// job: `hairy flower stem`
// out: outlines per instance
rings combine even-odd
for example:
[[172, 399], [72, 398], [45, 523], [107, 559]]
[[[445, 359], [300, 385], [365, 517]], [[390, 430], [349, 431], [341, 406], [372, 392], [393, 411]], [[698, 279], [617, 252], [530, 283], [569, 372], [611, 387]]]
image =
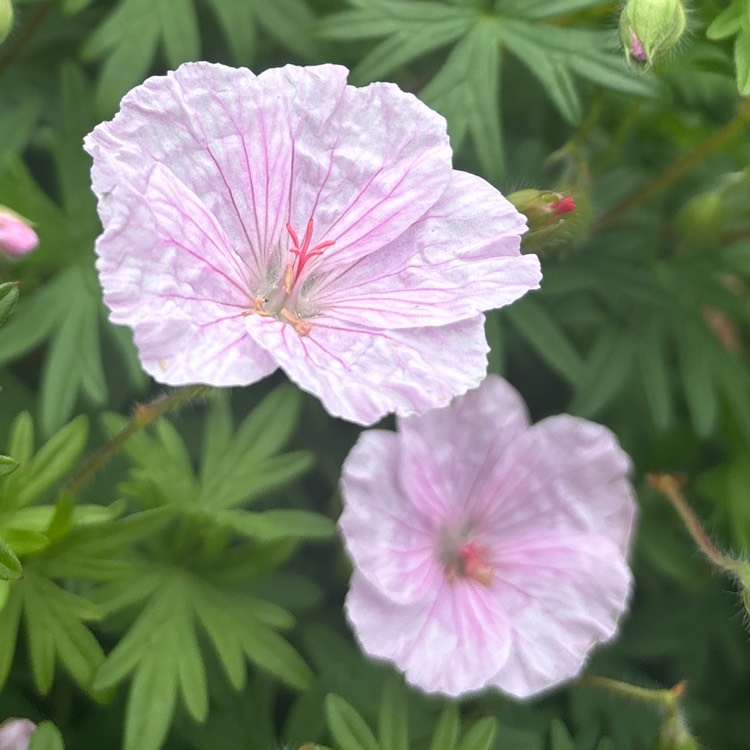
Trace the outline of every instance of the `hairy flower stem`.
[[89, 460], [71, 479], [64, 488], [64, 492], [74, 493], [78, 491], [87, 483], [100, 467], [108, 461], [114, 454], [118, 452], [131, 436], [177, 406], [201, 396], [208, 390], [210, 386], [200, 385], [194, 385], [174, 390], [157, 398], [146, 404], [138, 404], [128, 424], [116, 435], [93, 454]]
[[611, 224], [629, 211], [667, 188], [688, 172], [701, 163], [709, 156], [722, 148], [741, 132], [746, 126], [750, 117], [750, 102], [743, 100], [737, 113], [725, 126], [711, 135], [690, 153], [681, 158], [655, 178], [632, 193], [594, 222], [592, 229], [597, 231]]
[[670, 502], [699, 548], [710, 562], [724, 572], [737, 573], [737, 561], [725, 555], [719, 551], [706, 534], [699, 520], [690, 508], [681, 493], [682, 481], [677, 477], [667, 474], [663, 475], [651, 474], [648, 478], [649, 483], [663, 494]]
[[580, 679], [582, 684], [588, 684], [608, 690], [630, 698], [659, 705], [668, 712], [676, 711], [679, 700], [685, 689], [685, 683], [681, 682], [670, 689], [652, 689], [639, 686], [606, 677], [595, 675], [587, 675]]

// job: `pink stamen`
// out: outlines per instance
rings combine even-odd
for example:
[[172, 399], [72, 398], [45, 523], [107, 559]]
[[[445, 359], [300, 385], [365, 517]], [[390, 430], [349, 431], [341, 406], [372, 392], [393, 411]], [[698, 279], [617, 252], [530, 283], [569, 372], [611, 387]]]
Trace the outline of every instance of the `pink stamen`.
[[308, 222], [304, 238], [300, 247], [299, 237], [289, 224], [285, 225], [291, 238], [293, 245], [288, 251], [297, 257], [296, 266], [296, 270], [293, 281], [296, 282], [308, 261], [312, 258], [321, 255], [324, 249], [333, 245], [335, 241], [326, 241], [319, 243], [312, 247], [310, 245], [314, 229], [313, 219], [311, 217]]

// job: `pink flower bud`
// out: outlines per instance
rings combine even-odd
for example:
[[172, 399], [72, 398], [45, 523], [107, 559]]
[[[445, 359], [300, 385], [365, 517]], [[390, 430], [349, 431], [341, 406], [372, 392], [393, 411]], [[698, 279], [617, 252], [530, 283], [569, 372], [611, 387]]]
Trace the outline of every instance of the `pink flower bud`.
[[20, 257], [34, 250], [38, 244], [38, 238], [36, 233], [21, 216], [5, 207], [0, 206], [0, 253], [12, 257]]
[[28, 750], [30, 743], [31, 737], [36, 729], [35, 723], [25, 718], [17, 718], [13, 717], [8, 719], [0, 725], [0, 750]]

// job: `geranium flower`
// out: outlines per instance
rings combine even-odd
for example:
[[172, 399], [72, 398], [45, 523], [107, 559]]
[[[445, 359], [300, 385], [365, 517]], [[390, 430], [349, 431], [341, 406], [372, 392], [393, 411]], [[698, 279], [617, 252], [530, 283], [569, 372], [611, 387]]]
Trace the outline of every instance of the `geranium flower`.
[[84, 141], [94, 160], [92, 175], [104, 231], [97, 243], [98, 269], [112, 321], [132, 327], [142, 364], [155, 379], [168, 384], [203, 383], [220, 386], [250, 384], [280, 367], [302, 388], [318, 396], [330, 413], [367, 424], [392, 411], [404, 414], [436, 407], [479, 383], [487, 370], [482, 311], [507, 304], [539, 285], [539, 261], [518, 251], [525, 220], [494, 188], [480, 178], [453, 170], [444, 118], [392, 84], [378, 83], [360, 89], [346, 85], [347, 69], [332, 65], [271, 69], [256, 77], [248, 70], [196, 62], [163, 77], [151, 78], [125, 96], [115, 120], [99, 125]]
[[636, 510], [628, 474], [630, 462], [609, 429], [569, 415], [548, 418], [531, 427], [520, 395], [500, 377], [489, 376], [482, 385], [444, 409], [400, 419], [397, 432], [374, 430], [364, 432], [343, 465], [342, 486], [345, 508], [339, 524], [354, 567], [345, 609], [362, 648], [372, 656], [393, 662], [421, 689], [455, 696], [493, 686], [520, 699], [535, 695], [577, 675], [593, 647], [612, 638], [628, 600], [631, 578], [626, 559]]
[[22, 217], [4, 206], [0, 206], [0, 253], [9, 257], [19, 257], [27, 254], [37, 247], [39, 241], [36, 233]]

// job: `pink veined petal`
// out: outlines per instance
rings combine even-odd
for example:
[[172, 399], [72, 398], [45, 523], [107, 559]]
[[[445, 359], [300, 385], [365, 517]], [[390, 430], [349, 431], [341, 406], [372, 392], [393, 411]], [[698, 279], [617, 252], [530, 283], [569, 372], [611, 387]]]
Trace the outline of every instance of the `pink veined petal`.
[[126, 185], [118, 188], [119, 198], [96, 245], [100, 277], [113, 322], [126, 324], [134, 328], [135, 340], [144, 369], [161, 382], [172, 384], [205, 383], [216, 385], [234, 385], [252, 383], [276, 370], [276, 364], [247, 334], [243, 313], [252, 306], [246, 287], [247, 270], [234, 253], [228, 239], [216, 219], [201, 201], [164, 166], [155, 165], [143, 190]]
[[452, 397], [478, 385], [486, 373], [488, 347], [484, 335], [483, 316], [442, 327], [409, 330], [379, 331], [350, 327], [323, 316], [315, 318], [309, 335], [301, 337], [289, 326], [268, 318], [250, 315], [247, 319], [248, 330], [255, 341], [265, 348], [287, 374], [300, 388], [317, 396], [330, 414], [364, 425], [371, 425], [388, 413], [409, 414], [445, 405]]
[[[304, 231], [310, 217], [315, 221], [314, 242], [331, 241], [336, 243], [310, 262], [310, 270], [347, 266], [376, 251], [402, 234], [441, 197], [451, 177], [451, 152], [444, 118], [429, 108], [414, 96], [389, 83], [374, 83], [362, 88], [343, 86], [346, 70], [332, 66], [301, 68], [287, 67], [265, 71], [259, 78], [269, 90], [284, 98], [294, 150], [289, 221], [298, 232]], [[329, 70], [335, 71], [342, 81], [332, 82]]]
[[432, 410], [424, 414], [399, 418], [398, 425], [401, 447], [401, 483], [410, 498], [426, 515], [439, 513], [442, 520], [466, 520], [466, 510], [482, 483], [481, 477], [492, 470], [503, 457], [509, 445], [529, 428], [529, 420], [525, 405], [519, 393], [505, 379], [489, 374], [481, 385], [442, 409]]
[[560, 532], [518, 538], [498, 552], [494, 587], [512, 625], [512, 645], [508, 659], [492, 680], [492, 684], [517, 698], [528, 698], [550, 689], [580, 673], [591, 650], [598, 644], [608, 641], [615, 633], [619, 619], [626, 607], [631, 585], [631, 576], [625, 560], [617, 546], [603, 536]]
[[438, 201], [402, 235], [381, 249], [351, 265], [320, 276], [309, 294], [312, 302], [333, 316], [359, 325], [389, 328], [441, 325], [474, 316], [479, 312], [504, 306], [539, 286], [541, 272], [537, 256], [520, 254], [520, 236], [526, 229], [525, 218], [493, 187], [479, 177], [454, 170], [450, 183]]
[[105, 227], [120, 198], [116, 187], [123, 181], [135, 183], [157, 163], [165, 164], [206, 206], [222, 226], [231, 244], [243, 258], [257, 281], [263, 279], [269, 251], [275, 253], [287, 240], [285, 225], [288, 214], [290, 179], [293, 161], [293, 148], [283, 99], [276, 92], [271, 92], [248, 70], [207, 63], [188, 63], [166, 76], [152, 77], [124, 97], [120, 111], [112, 121], [98, 126], [84, 141], [86, 150], [94, 157], [92, 176], [94, 189], [100, 199], [99, 210]]
[[398, 477], [400, 441], [396, 433], [377, 430], [363, 432], [342, 466], [341, 485], [345, 506], [339, 524], [347, 549], [360, 574], [366, 577], [381, 594], [398, 603], [410, 603], [433, 595], [443, 582], [443, 571], [437, 559], [438, 520], [419, 514], [401, 488]]
[[485, 588], [473, 581], [462, 581], [452, 584], [444, 581], [431, 600], [409, 605], [395, 605], [380, 594], [356, 569], [351, 580], [345, 606], [347, 616], [364, 651], [374, 657], [390, 661], [405, 672], [406, 680], [426, 691], [455, 696], [483, 689], [508, 659], [511, 642], [509, 621]]
[[[186, 64], [167, 76], [151, 78], [124, 97], [120, 111], [112, 122], [100, 125], [85, 140], [86, 149], [95, 157], [93, 180], [103, 221], [107, 221], [113, 200], [109, 195], [126, 173], [139, 174], [155, 162], [164, 163], [203, 200], [221, 224], [260, 282], [270, 257], [288, 250], [287, 222], [301, 234], [312, 217], [315, 221], [314, 242], [336, 241], [325, 253], [326, 266], [353, 262], [400, 235], [440, 197], [451, 175], [451, 154], [443, 118], [392, 84], [374, 84], [362, 89], [346, 86], [346, 68], [330, 65], [303, 68], [292, 66], [269, 71], [256, 78], [250, 71], [205, 63]], [[322, 256], [311, 261], [311, 267], [322, 262]]]
[[548, 418], [534, 425], [513, 443], [497, 463], [489, 463], [478, 481], [472, 504], [472, 513], [482, 519], [483, 526], [500, 547], [506, 540], [542, 531], [585, 532], [600, 534], [612, 540], [624, 555], [628, 550], [637, 508], [632, 487], [628, 480], [631, 464], [612, 432], [602, 426], [567, 414]]

